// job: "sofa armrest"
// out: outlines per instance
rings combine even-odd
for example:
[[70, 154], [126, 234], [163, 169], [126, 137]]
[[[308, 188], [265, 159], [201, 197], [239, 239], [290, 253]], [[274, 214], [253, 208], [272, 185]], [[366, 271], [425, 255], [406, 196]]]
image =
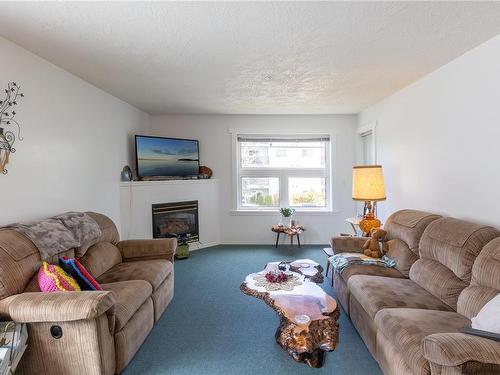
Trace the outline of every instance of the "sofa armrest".
[[500, 365], [500, 343], [495, 341], [480, 337], [461, 333], [437, 333], [425, 337], [423, 341], [423, 352], [426, 359], [431, 362], [443, 366], [458, 366], [470, 361], [492, 364], [496, 364]]
[[334, 236], [331, 240], [331, 246], [333, 250], [334, 254], [337, 254], [345, 252], [350, 252], [363, 253], [363, 247], [366, 242], [369, 238], [368, 237]]
[[138, 260], [143, 259], [166, 259], [172, 262], [177, 246], [177, 240], [174, 238], [166, 238], [164, 239], [155, 239], [133, 240], [128, 240], [120, 241], [117, 245], [123, 257], [124, 261]]
[[114, 313], [115, 300], [111, 292], [103, 291], [88, 291], [68, 292], [53, 292], [49, 293], [37, 292], [23, 293], [17, 295], [9, 301], [8, 310], [10, 317], [15, 321], [21, 323], [54, 322], [75, 321], [96, 318], [105, 313]]

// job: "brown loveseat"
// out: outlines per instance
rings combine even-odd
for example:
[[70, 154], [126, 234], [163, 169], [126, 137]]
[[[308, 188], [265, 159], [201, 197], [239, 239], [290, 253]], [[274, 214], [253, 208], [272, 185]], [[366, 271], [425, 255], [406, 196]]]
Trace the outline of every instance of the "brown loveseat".
[[[113, 222], [104, 215], [88, 212], [90, 216], [98, 223], [102, 233], [100, 240], [83, 254], [80, 249], [72, 249], [62, 255], [75, 256], [100, 283], [105, 291], [92, 291], [41, 293], [38, 289], [36, 273], [41, 263], [39, 251], [30, 240], [12, 229], [0, 229], [0, 317], [27, 323], [29, 336], [28, 347], [15, 374], [112, 374], [122, 372], [139, 348], [173, 297], [174, 281], [173, 258], [176, 247], [176, 239], [119, 241], [119, 235]], [[51, 259], [55, 264], [58, 259]]]
[[[423, 374], [500, 374], [500, 342], [460, 333], [461, 329], [470, 324], [470, 318], [474, 317], [485, 304], [500, 292], [500, 237], [500, 232], [494, 228], [451, 218], [443, 218], [429, 213], [412, 210], [403, 210], [395, 213], [388, 219], [385, 228], [388, 233], [388, 255], [396, 260], [396, 268], [388, 269], [367, 265], [350, 267], [340, 274], [334, 271], [334, 285], [338, 298], [370, 351], [386, 375]], [[335, 253], [361, 251], [363, 239], [346, 237], [333, 237], [331, 243]]]

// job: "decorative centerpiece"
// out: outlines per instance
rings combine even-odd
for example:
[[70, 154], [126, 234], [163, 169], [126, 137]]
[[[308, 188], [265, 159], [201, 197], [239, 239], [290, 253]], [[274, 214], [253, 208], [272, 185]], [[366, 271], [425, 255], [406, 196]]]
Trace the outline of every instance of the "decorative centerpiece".
[[283, 221], [285, 221], [288, 223], [285, 225], [291, 228], [293, 225], [293, 215], [295, 211], [295, 209], [287, 207], [282, 207], [284, 208], [280, 208], [280, 212], [282, 216], [282, 218], [281, 223], [283, 227]]
[[275, 283], [279, 283], [287, 281], [289, 276], [291, 276], [292, 275], [288, 275], [281, 271], [270, 271], [265, 274], [265, 277], [268, 282]]
[[297, 286], [302, 285], [299, 275], [291, 273], [286, 273], [282, 271], [274, 270], [268, 272], [264, 274], [256, 274], [253, 278], [255, 282], [255, 287], [263, 287], [267, 291], [276, 291], [280, 290], [291, 291]]

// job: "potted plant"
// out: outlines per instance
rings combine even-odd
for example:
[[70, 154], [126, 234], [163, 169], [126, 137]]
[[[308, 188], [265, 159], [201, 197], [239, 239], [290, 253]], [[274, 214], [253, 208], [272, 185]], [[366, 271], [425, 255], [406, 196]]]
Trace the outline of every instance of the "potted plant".
[[282, 216], [282, 218], [286, 218], [288, 222], [288, 226], [292, 228], [293, 213], [294, 215], [295, 209], [287, 207], [283, 207], [285, 208], [280, 208], [280, 212]]

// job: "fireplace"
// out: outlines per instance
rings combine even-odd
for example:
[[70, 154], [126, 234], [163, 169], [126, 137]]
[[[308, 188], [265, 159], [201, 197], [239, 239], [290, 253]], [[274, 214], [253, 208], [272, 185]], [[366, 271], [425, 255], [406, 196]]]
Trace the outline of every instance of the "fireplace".
[[181, 202], [157, 204], [152, 204], [153, 232], [153, 238], [163, 238], [172, 237], [173, 234], [180, 235], [186, 235], [189, 243], [199, 241], [198, 205], [198, 201], [184, 201], [186, 202]]

